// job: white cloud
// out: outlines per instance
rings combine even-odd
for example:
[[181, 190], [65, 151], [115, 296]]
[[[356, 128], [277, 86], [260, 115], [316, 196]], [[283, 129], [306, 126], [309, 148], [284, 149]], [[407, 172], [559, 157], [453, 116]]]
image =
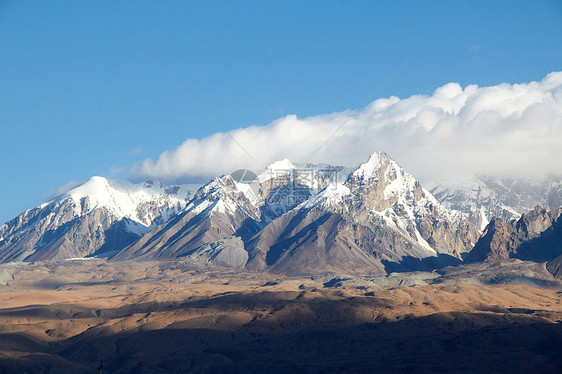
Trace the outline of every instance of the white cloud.
[[[538, 177], [548, 173], [562, 173], [562, 72], [555, 72], [546, 76], [542, 81], [519, 84], [504, 84], [488, 87], [467, 86], [463, 88], [457, 83], [449, 83], [437, 89], [431, 96], [417, 95], [404, 99], [394, 97], [379, 99], [371, 103], [337, 132], [353, 111], [303, 118], [290, 115], [278, 119], [266, 126], [253, 126], [232, 131], [231, 135], [254, 157], [254, 161], [226, 133], [218, 133], [202, 139], [189, 139], [175, 149], [163, 152], [157, 160], [147, 159], [136, 164], [130, 174], [135, 178], [151, 178], [172, 181], [183, 181], [195, 178], [209, 178], [241, 168], [260, 170], [276, 160], [287, 158], [295, 162], [321, 162], [349, 166], [359, 164], [375, 151], [383, 149], [413, 174], [424, 181], [454, 178], [465, 178], [477, 174], [530, 177]], [[332, 134], [331, 139], [310, 158], [311, 154]]]

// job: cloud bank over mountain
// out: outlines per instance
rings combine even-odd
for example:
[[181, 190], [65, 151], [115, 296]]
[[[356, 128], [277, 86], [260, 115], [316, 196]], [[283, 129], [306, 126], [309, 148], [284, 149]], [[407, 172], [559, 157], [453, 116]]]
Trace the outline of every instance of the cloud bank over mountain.
[[375, 100], [352, 118], [353, 110], [304, 118], [291, 115], [280, 118], [265, 126], [252, 126], [214, 135], [201, 139], [188, 139], [176, 148], [163, 152], [157, 160], [147, 159], [137, 163], [131, 170], [131, 178], [151, 178], [169, 181], [184, 181], [199, 178], [209, 178], [241, 168], [260, 170], [273, 161], [286, 158], [294, 162], [324, 162], [352, 167], [362, 162], [375, 150], [384, 150], [406, 168], [423, 181], [469, 178], [476, 174], [500, 176], [539, 177], [549, 173], [562, 173], [562, 96], [562, 72], [552, 72], [540, 81], [520, 84], [503, 84], [487, 87], [472, 85], [463, 88], [457, 83], [450, 83], [436, 89], [431, 96], [416, 95], [403, 99], [392, 97]]

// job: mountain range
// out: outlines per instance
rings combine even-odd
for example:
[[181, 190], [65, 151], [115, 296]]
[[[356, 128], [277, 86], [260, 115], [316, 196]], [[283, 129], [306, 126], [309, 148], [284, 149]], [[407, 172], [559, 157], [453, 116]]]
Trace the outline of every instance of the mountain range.
[[[108, 257], [111, 261], [179, 258], [195, 265], [206, 266], [215, 265], [291, 275], [303, 275], [332, 273], [362, 275], [414, 270], [426, 270], [467, 261], [514, 257], [521, 244], [536, 239], [549, 230], [556, 230], [562, 198], [562, 181], [553, 176], [541, 183], [523, 180], [480, 177], [472, 182], [460, 185], [435, 185], [428, 189], [383, 152], [376, 152], [364, 163], [355, 168], [326, 165], [294, 164], [287, 160], [276, 162], [257, 175], [246, 169], [216, 178], [203, 186], [169, 185], [151, 181], [138, 184], [95, 177], [44, 204], [26, 211], [0, 227], [0, 262], [52, 260], [92, 257]], [[522, 235], [523, 223], [537, 220], [546, 217], [539, 226]], [[536, 254], [525, 259], [550, 260], [558, 252], [555, 248], [548, 256]], [[506, 240], [513, 242], [511, 247], [495, 243]], [[538, 204], [553, 210], [535, 208]]]

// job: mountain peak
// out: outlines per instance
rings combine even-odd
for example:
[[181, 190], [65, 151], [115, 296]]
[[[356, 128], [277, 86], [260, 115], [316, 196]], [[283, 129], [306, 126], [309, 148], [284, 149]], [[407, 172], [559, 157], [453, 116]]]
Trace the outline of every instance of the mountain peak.
[[61, 195], [62, 198], [71, 197], [79, 199], [83, 197], [95, 195], [99, 195], [106, 191], [109, 187], [109, 180], [103, 177], [98, 176], [94, 176], [80, 184]]
[[147, 226], [151, 224], [152, 219], [139, 213], [139, 207], [151, 201], [156, 201], [170, 207], [175, 206], [179, 203], [183, 207], [187, 203], [186, 199], [190, 198], [193, 194], [192, 187], [187, 185], [168, 186], [159, 182], [147, 181], [137, 184], [124, 180], [111, 180], [98, 176], [94, 176], [66, 192], [40, 207], [44, 207], [54, 202], [61, 202], [71, 199], [74, 203], [74, 214], [78, 216], [103, 207], [115, 214], [119, 219], [127, 218]]
[[271, 164], [266, 167], [266, 170], [288, 170], [295, 169], [296, 167], [290, 160], [286, 159], [282, 159]]
[[352, 175], [356, 177], [364, 179], [365, 178], [370, 178], [376, 175], [377, 172], [385, 161], [390, 161], [394, 162], [384, 151], [379, 151], [372, 154], [366, 162], [362, 164], [354, 171]]

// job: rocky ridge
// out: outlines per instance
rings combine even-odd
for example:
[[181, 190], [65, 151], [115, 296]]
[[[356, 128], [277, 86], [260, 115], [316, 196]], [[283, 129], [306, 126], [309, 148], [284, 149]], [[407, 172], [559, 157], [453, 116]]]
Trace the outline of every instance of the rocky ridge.
[[505, 222], [500, 218], [495, 218], [489, 223], [481, 237], [472, 250], [466, 257], [465, 262], [474, 262], [515, 258], [541, 262], [551, 260], [562, 254], [562, 208], [549, 210], [538, 206], [528, 213], [523, 214], [519, 219]]

